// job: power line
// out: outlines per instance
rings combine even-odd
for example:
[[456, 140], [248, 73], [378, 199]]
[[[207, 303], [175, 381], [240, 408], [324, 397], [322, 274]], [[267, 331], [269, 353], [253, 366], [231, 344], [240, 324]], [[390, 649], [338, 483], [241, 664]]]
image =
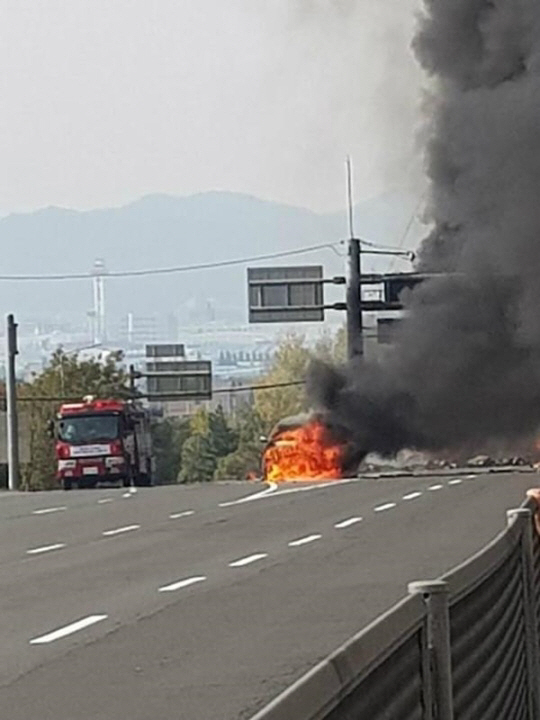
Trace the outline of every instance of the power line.
[[[162, 268], [135, 270], [108, 271], [103, 273], [103, 277], [118, 278], [141, 277], [174, 274], [242, 265], [249, 263], [282, 258], [311, 253], [325, 249], [335, 250], [336, 246], [343, 245], [345, 241], [320, 244], [296, 249], [241, 258], [182, 266], [173, 266]], [[87, 273], [77, 273], [30, 275], [0, 275], [0, 281], [26, 282], [85, 280], [92, 279], [96, 275], [92, 272]], [[373, 254], [391, 254], [395, 253], [406, 256], [406, 251], [399, 250], [389, 251], [384, 246], [362, 240], [361, 243], [371, 248], [375, 248]]]
[[[226, 394], [232, 392], [237, 392], [254, 391], [275, 389], [296, 386], [300, 386], [305, 384], [306, 380], [293, 381], [263, 385], [251, 385], [233, 386], [229, 388], [221, 388], [213, 390], [212, 394]], [[72, 402], [80, 400], [82, 396], [19, 396], [17, 401], [24, 402]], [[176, 400], [180, 401], [184, 399], [188, 401], [193, 399], [189, 397], [183, 398], [179, 396]], [[138, 395], [133, 399], [145, 399], [145, 394]], [[0, 403], [4, 398], [0, 397]]]
[[[403, 246], [416, 219], [421, 205], [425, 198], [425, 191], [419, 198], [411, 215], [405, 227], [398, 244], [398, 249], [402, 250]], [[390, 271], [394, 269], [396, 261], [394, 257], [391, 264]]]
[[239, 386], [232, 386], [228, 388], [221, 388], [213, 390], [213, 394], [225, 394], [233, 392], [252, 391], [266, 390], [273, 389], [304, 385], [306, 381], [304, 380], [296, 380], [298, 381], [293, 381], [263, 385]]
[[[141, 270], [109, 271], [103, 274], [107, 277], [136, 277], [156, 275], [174, 274], [192, 271], [212, 269], [244, 264], [257, 261], [275, 259], [314, 252], [324, 249], [332, 248], [339, 243], [326, 243], [287, 251], [283, 251], [242, 258], [183, 266], [174, 266], [163, 268], [145, 269]], [[52, 281], [75, 280], [87, 280], [94, 277], [93, 273], [74, 273], [72, 274], [32, 275], [0, 275], [0, 281]]]

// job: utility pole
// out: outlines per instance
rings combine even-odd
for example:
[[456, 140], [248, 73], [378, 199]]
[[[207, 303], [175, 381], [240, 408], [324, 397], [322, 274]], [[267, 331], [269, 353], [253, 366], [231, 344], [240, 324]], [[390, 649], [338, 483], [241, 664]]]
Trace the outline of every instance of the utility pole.
[[132, 363], [129, 367], [129, 381], [130, 399], [134, 399], [136, 395], [136, 379], [137, 375], [136, 372], [135, 367]]
[[7, 436], [8, 486], [9, 490], [16, 490], [19, 486], [19, 449], [16, 382], [15, 361], [18, 353], [17, 344], [17, 325], [12, 314], [7, 316], [7, 342], [6, 365], [6, 390], [7, 412]]
[[348, 279], [346, 303], [347, 307], [347, 349], [348, 359], [352, 360], [363, 355], [363, 325], [361, 295], [361, 241], [355, 237], [354, 230], [352, 173], [351, 157], [349, 157], [346, 164], [347, 168], [347, 183], [349, 230], [350, 237], [348, 247]]

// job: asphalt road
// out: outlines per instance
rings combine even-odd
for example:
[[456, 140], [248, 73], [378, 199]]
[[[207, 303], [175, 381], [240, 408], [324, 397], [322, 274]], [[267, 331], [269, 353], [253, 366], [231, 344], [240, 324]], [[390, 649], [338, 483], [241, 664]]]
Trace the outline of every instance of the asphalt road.
[[505, 510], [521, 504], [526, 489], [537, 484], [535, 475], [464, 475], [452, 478], [402, 478], [390, 480], [360, 480], [326, 486], [292, 486], [271, 492], [250, 483], [140, 489], [134, 495], [118, 489], [0, 496], [0, 568], [2, 635], [0, 646], [0, 716], [16, 720], [118, 720], [182, 719], [229, 720], [247, 718], [313, 665], [403, 596], [409, 581], [436, 577], [478, 550], [505, 526]]

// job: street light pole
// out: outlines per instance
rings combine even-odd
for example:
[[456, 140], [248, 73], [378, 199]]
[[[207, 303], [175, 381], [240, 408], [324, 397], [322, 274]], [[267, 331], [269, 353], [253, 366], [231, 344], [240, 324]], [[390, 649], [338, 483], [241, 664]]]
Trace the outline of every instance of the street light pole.
[[352, 168], [351, 158], [349, 157], [346, 164], [347, 168], [347, 184], [349, 228], [348, 259], [348, 279], [346, 303], [347, 307], [347, 353], [349, 361], [362, 356], [364, 351], [363, 344], [363, 324], [361, 298], [361, 269], [362, 265], [361, 258], [362, 251], [360, 239], [355, 238], [354, 228], [353, 205]]

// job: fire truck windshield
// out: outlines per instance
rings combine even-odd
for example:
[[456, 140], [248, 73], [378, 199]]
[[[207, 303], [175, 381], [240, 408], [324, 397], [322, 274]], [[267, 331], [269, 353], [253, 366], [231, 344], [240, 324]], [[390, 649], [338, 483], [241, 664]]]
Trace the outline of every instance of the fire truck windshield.
[[119, 417], [115, 415], [95, 415], [75, 416], [65, 417], [58, 423], [58, 439], [64, 442], [75, 444], [93, 443], [103, 441], [111, 441], [119, 437]]

